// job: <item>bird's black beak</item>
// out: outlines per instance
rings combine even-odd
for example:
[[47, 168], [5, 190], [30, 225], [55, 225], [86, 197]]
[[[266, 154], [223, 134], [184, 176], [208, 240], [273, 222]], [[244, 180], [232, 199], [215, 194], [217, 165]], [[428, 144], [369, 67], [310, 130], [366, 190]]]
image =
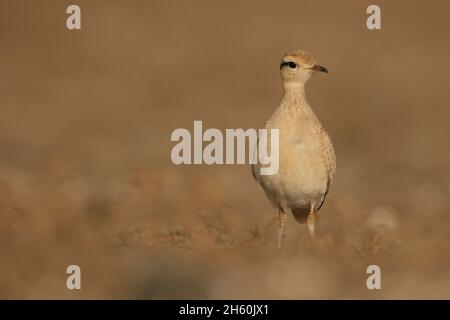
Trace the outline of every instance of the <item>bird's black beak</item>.
[[328, 70], [324, 67], [319, 65], [315, 65], [311, 68], [316, 71], [328, 73]]

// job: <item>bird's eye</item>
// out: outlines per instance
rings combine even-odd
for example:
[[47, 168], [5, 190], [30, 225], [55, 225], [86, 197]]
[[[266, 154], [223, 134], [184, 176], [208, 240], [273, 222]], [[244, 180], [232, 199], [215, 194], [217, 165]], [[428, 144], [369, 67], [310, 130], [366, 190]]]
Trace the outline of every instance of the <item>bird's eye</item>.
[[280, 65], [280, 69], [284, 67], [285, 66], [287, 66], [293, 69], [294, 69], [298, 66], [297, 65], [295, 62], [289, 61], [291, 62], [282, 62]]

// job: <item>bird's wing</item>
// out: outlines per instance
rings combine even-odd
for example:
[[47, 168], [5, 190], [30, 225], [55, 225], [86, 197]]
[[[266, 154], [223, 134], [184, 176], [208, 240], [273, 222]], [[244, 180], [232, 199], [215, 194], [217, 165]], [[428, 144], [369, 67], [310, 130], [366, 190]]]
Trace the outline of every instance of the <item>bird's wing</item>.
[[317, 210], [319, 210], [322, 206], [325, 201], [326, 195], [327, 195], [331, 185], [332, 184], [336, 169], [336, 158], [331, 140], [328, 134], [324, 134], [323, 137], [323, 142], [325, 146], [326, 154], [326, 158], [328, 173], [327, 187], [325, 192], [321, 203], [318, 207]]
[[328, 134], [323, 127], [320, 127], [320, 143], [323, 151], [324, 160], [326, 164], [327, 168], [329, 181], [328, 184], [331, 184], [332, 180], [333, 180], [336, 169], [336, 159], [334, 150], [332, 142]]
[[325, 201], [325, 199], [328, 193], [330, 186], [331, 180], [329, 179], [327, 183], [327, 187], [321, 202], [317, 209], [318, 212], [323, 205]]

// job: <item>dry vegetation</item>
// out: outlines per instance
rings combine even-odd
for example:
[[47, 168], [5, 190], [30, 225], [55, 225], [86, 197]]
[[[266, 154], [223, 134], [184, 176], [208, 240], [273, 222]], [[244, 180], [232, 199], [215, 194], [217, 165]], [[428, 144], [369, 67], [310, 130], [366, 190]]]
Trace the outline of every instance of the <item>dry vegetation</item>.
[[[0, 88], [0, 298], [289, 298], [450, 298], [450, 177], [448, 137], [450, 133], [449, 44], [443, 40], [450, 27], [448, 2], [382, 2], [383, 31], [371, 33], [364, 28], [366, 3], [339, 5], [336, 1], [274, 3], [254, 1], [239, 3], [197, 1], [195, 5], [173, 1], [156, 2], [78, 1], [83, 11], [83, 31], [74, 33], [64, 30], [65, 4], [52, 1], [0, 1]], [[192, 120], [203, 120], [205, 126], [221, 128], [258, 127], [272, 112], [280, 96], [277, 64], [282, 52], [294, 46], [309, 50], [332, 73], [315, 77], [309, 84], [309, 100], [334, 141], [338, 162], [337, 180], [321, 213], [318, 240], [312, 244], [305, 227], [289, 216], [284, 248], [276, 251], [276, 215], [246, 166], [173, 166], [170, 161], [170, 132], [177, 127], [192, 128]], [[82, 267], [82, 291], [72, 293], [65, 288], [65, 268], [72, 263]], [[367, 265], [376, 263], [382, 267], [382, 290], [375, 292], [365, 289]]]

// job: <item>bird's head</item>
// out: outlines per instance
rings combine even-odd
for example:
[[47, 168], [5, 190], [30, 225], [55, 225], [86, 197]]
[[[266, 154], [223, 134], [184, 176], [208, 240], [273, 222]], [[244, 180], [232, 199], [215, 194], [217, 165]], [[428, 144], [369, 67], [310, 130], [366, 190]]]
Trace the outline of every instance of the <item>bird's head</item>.
[[286, 82], [291, 82], [301, 84], [305, 84], [314, 72], [318, 72], [316, 71], [329, 73], [327, 69], [317, 64], [314, 58], [306, 52], [302, 50], [289, 50], [283, 57], [281, 61], [280, 68], [281, 75], [282, 79]]

